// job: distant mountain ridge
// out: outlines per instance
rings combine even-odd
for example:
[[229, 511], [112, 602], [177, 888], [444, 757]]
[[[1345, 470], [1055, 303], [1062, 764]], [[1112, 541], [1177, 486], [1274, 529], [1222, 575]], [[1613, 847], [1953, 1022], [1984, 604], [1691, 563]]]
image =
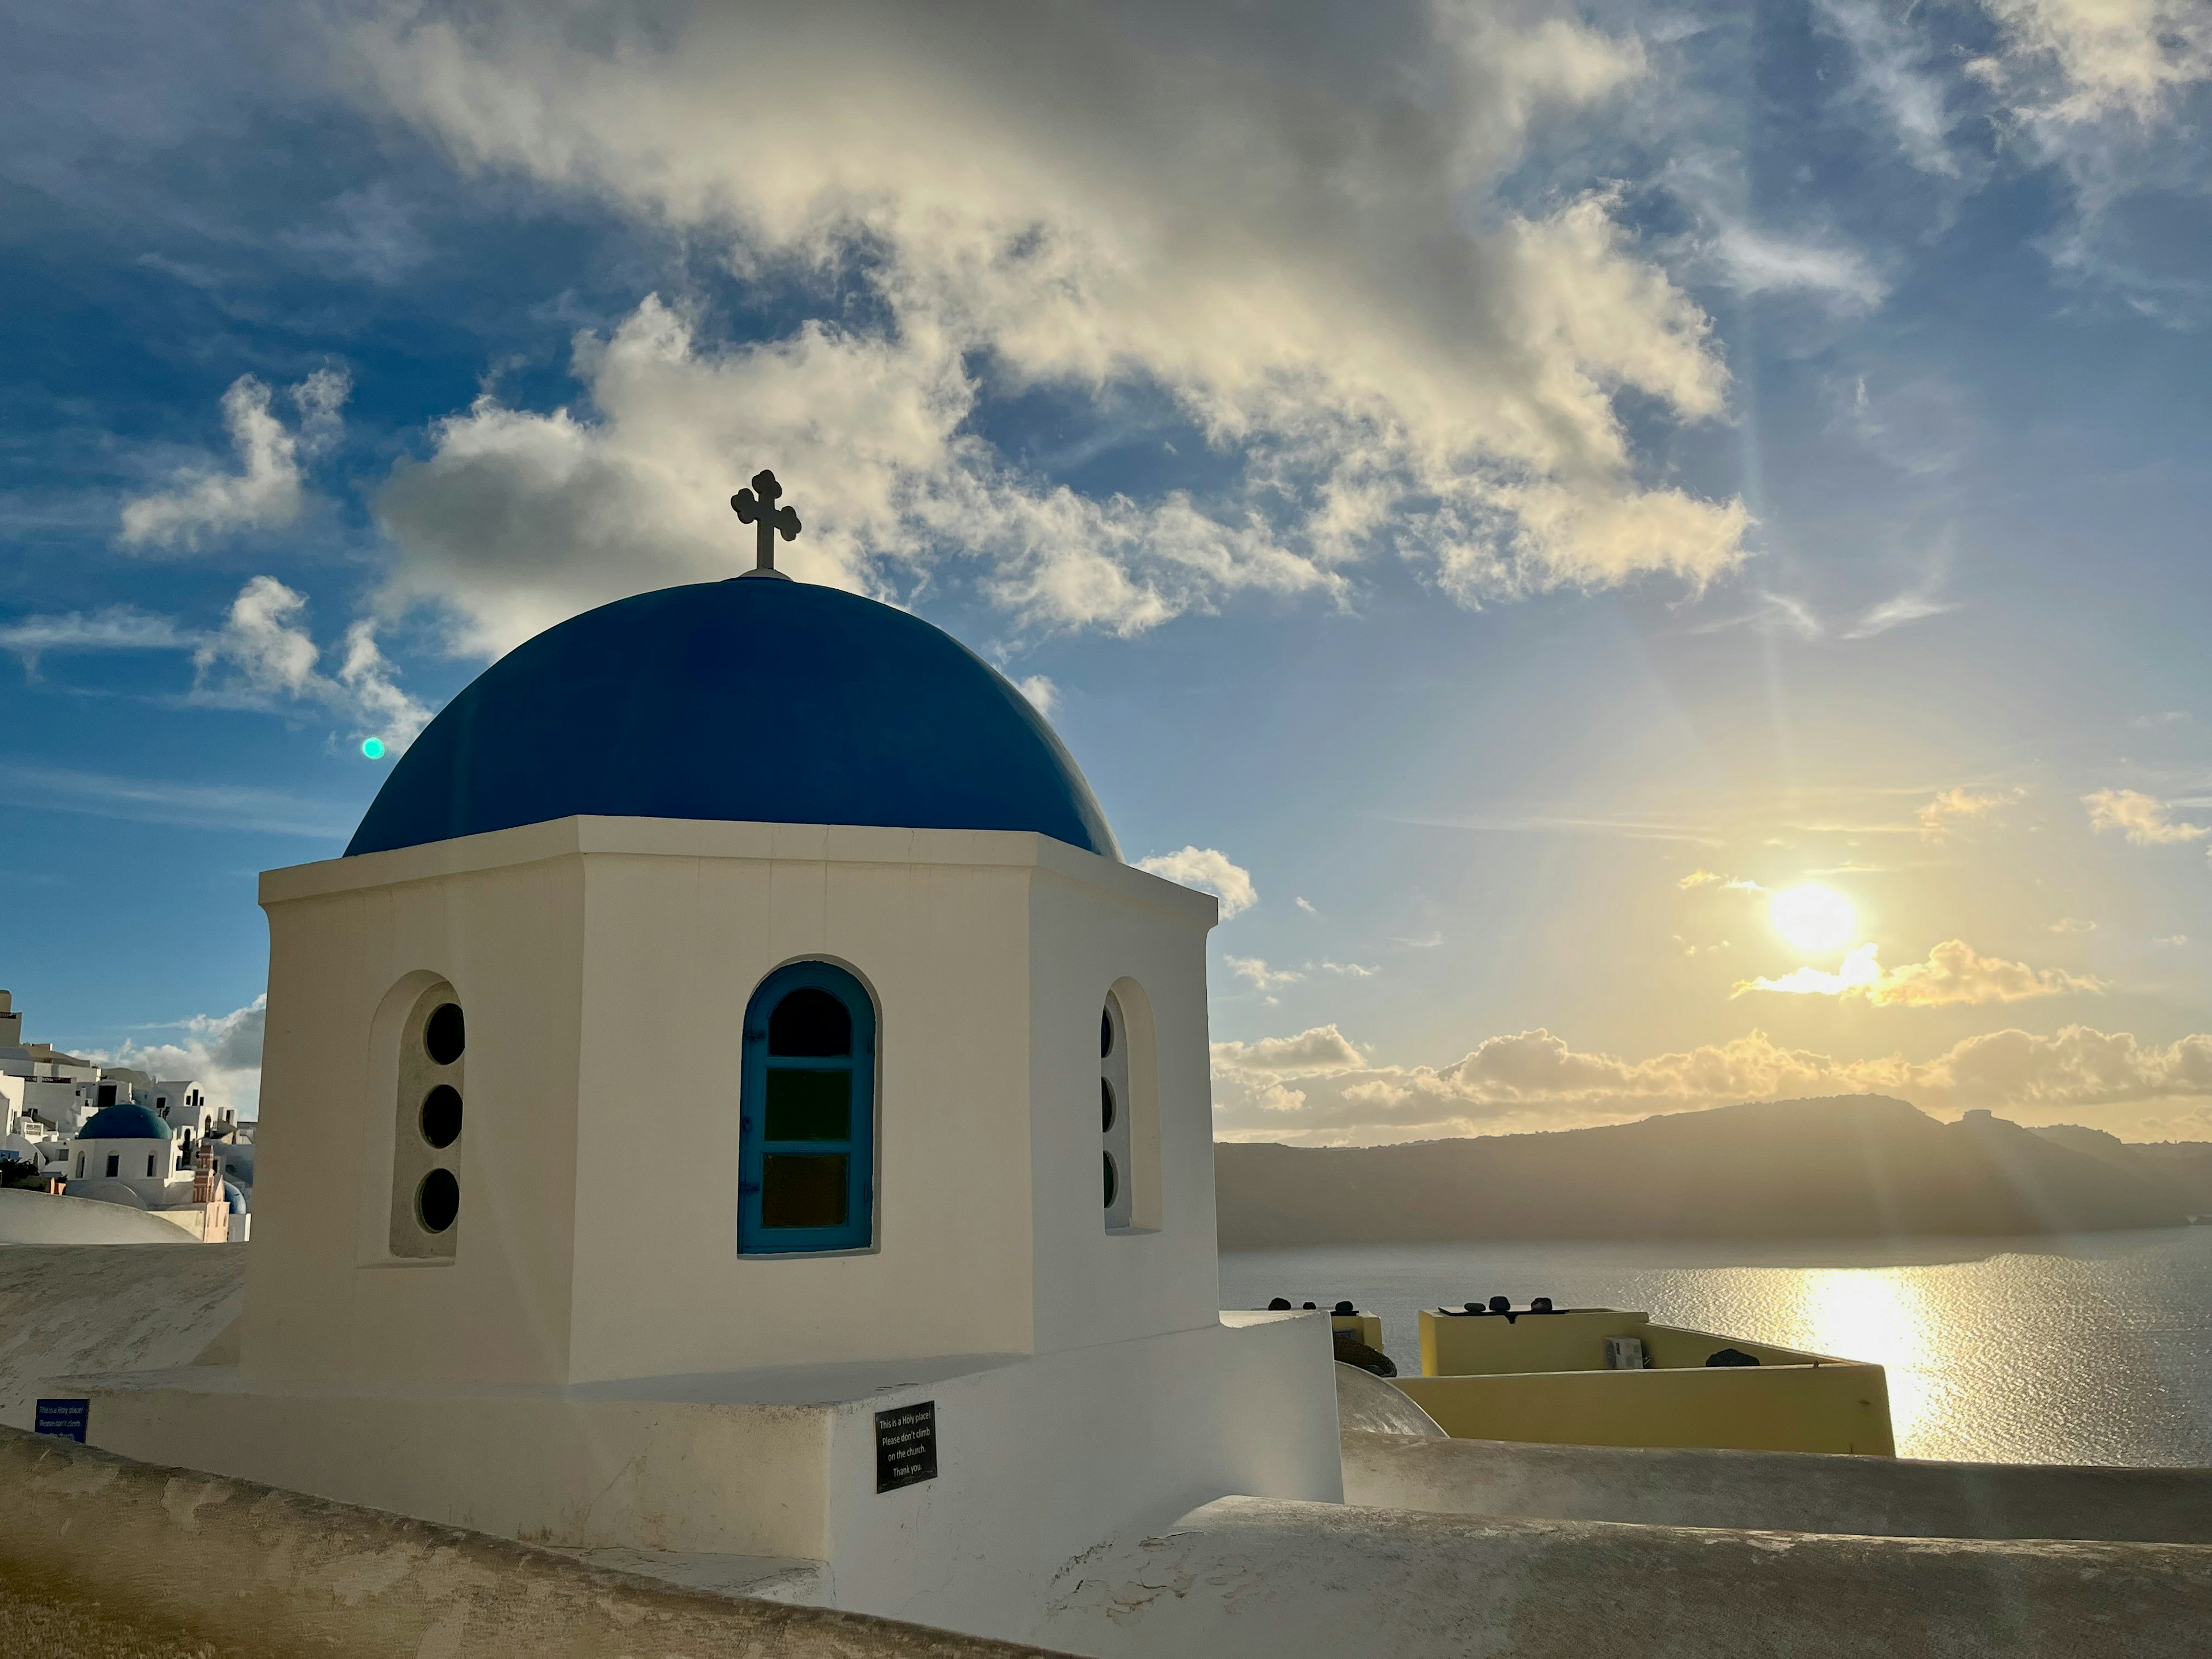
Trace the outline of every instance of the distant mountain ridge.
[[1351, 1149], [1226, 1143], [1216, 1146], [1219, 1233], [1222, 1248], [1507, 1239], [1865, 1237], [2081, 1231], [2172, 1226], [2212, 1212], [2212, 1146], [2133, 1146], [2098, 1131], [2069, 1126], [2035, 1131], [1978, 1110], [1957, 1123], [1941, 1123], [1904, 1100], [1866, 1095], [1731, 1106], [1593, 1128]]

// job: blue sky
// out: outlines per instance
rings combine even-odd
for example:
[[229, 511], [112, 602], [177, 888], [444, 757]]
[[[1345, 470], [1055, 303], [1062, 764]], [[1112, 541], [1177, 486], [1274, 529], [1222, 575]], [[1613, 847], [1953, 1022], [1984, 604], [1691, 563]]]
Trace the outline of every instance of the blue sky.
[[1946, 1114], [1978, 1105], [2153, 1138], [2212, 1138], [2212, 714], [2202, 647], [2212, 505], [2212, 21], [2179, 0], [1726, 4], [730, 8], [149, 7], [96, 3], [16, 15], [0, 94], [0, 862], [10, 897], [3, 975], [39, 1038], [204, 1074], [250, 1109], [266, 957], [254, 872], [336, 854], [386, 772], [359, 744], [405, 740], [495, 653], [592, 603], [744, 566], [727, 494], [769, 464], [808, 523], [787, 566], [915, 608], [1032, 685], [1085, 768], [1129, 853], [1224, 892], [1212, 966], [1219, 1129], [1239, 1138], [1371, 1140], [1591, 1122], [1746, 1098], [1881, 1088]]

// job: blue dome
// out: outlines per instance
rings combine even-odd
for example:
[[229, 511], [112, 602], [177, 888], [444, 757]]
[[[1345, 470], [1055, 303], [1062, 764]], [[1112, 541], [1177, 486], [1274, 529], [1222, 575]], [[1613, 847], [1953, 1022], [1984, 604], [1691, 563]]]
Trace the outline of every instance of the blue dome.
[[96, 1112], [78, 1132], [77, 1139], [171, 1139], [172, 1127], [149, 1109], [131, 1103], [112, 1104]]
[[1107, 820], [1072, 758], [1040, 714], [1006, 678], [946, 634], [908, 613], [834, 588], [769, 579], [738, 579], [647, 592], [583, 614], [540, 634], [489, 668], [450, 702], [396, 764], [346, 849], [349, 857], [582, 814], [744, 821], [1035, 831], [1109, 858], [1121, 856]]

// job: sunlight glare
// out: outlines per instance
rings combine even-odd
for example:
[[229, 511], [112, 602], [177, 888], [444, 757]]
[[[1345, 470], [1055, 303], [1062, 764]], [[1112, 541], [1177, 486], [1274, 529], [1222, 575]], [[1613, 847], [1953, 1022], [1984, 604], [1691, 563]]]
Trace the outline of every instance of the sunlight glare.
[[1807, 883], [1777, 892], [1769, 903], [1769, 921], [1777, 934], [1793, 947], [1807, 952], [1824, 952], [1844, 949], [1850, 944], [1856, 927], [1856, 912], [1848, 900], [1831, 888]]

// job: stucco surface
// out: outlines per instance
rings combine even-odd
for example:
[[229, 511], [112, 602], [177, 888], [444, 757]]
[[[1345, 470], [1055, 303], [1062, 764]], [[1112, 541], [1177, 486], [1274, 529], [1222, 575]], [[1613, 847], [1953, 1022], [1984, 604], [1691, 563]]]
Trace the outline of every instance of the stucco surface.
[[1430, 1439], [1443, 1438], [1445, 1431], [1413, 1401], [1389, 1382], [1357, 1367], [1337, 1361], [1334, 1370], [1340, 1431], [1363, 1431], [1386, 1436], [1407, 1436]]
[[568, 1560], [545, 1551], [242, 1483], [131, 1462], [65, 1443], [0, 1428], [0, 1643], [5, 1653], [55, 1659], [102, 1659], [119, 1654], [259, 1659], [314, 1653], [345, 1659], [463, 1659], [463, 1656], [529, 1654], [532, 1659], [678, 1659], [741, 1654], [750, 1659], [1009, 1659], [1033, 1650], [848, 1613], [684, 1591]]
[[[164, 1244], [75, 1244], [0, 1249], [0, 1425], [29, 1427], [38, 1398], [57, 1378], [87, 1373], [191, 1366], [232, 1323], [241, 1308], [246, 1246], [173, 1247]], [[151, 1226], [169, 1227], [141, 1215], [137, 1218]], [[53, 1202], [47, 1195], [28, 1194], [34, 1201]]]
[[1585, 1659], [1601, 1654], [1773, 1659], [2069, 1659], [2201, 1657], [2212, 1620], [2212, 1547], [2173, 1545], [1877, 1539], [1563, 1522], [1505, 1521], [1231, 1498], [1193, 1511], [1167, 1534], [1119, 1545], [1069, 1565], [1032, 1639], [1108, 1659], [1185, 1654], [1212, 1659], [1278, 1659], [1284, 1655], [1388, 1655], [1392, 1659]]
[[1790, 1453], [1539, 1445], [1492, 1441], [1416, 1439], [1348, 1425], [1341, 1438], [1347, 1503], [1479, 1516], [1607, 1521], [1680, 1526], [1963, 1539], [2075, 1539], [2212, 1544], [2212, 1470], [1954, 1463]]
[[0, 1245], [93, 1245], [187, 1243], [198, 1242], [182, 1228], [132, 1205], [20, 1189], [0, 1189]]

